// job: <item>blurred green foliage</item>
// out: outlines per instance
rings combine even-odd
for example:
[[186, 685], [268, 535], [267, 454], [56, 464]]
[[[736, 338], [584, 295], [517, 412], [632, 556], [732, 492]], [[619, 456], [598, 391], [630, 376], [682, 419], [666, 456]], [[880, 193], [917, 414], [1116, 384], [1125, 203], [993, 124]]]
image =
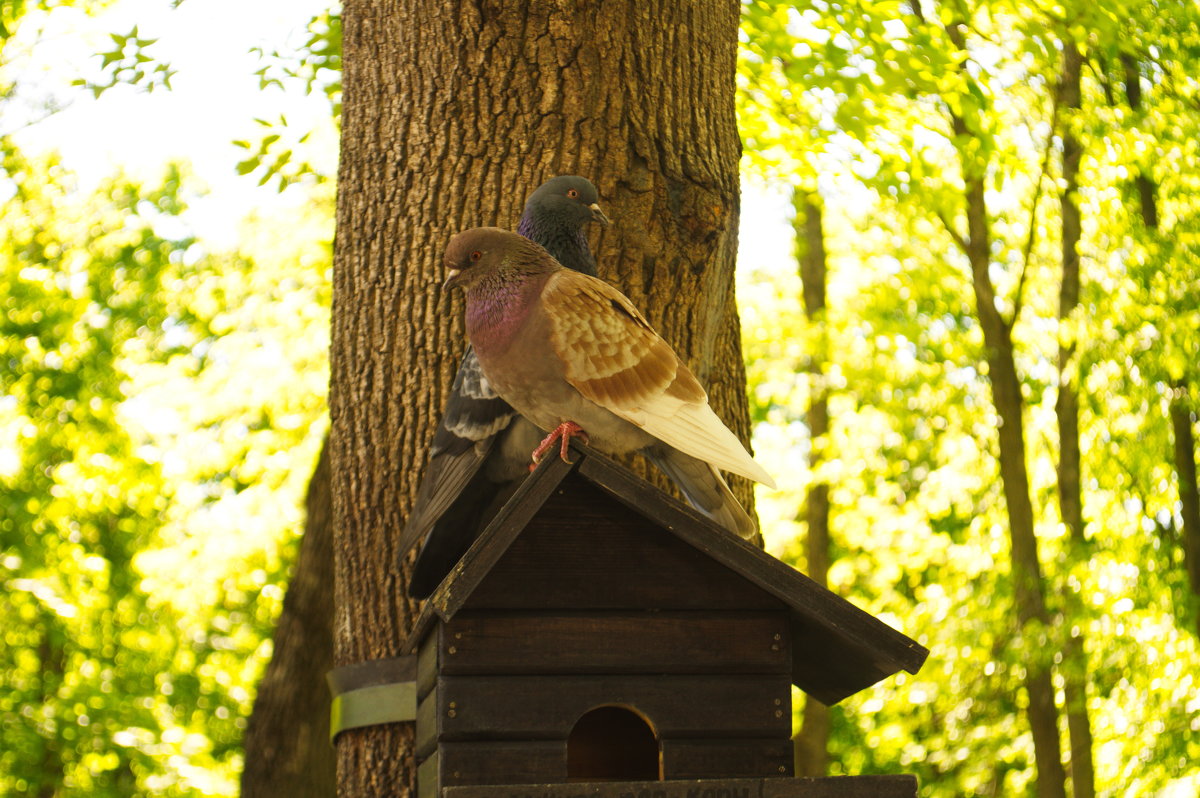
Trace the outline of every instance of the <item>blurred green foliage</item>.
[[186, 232], [187, 176], [174, 167], [153, 187], [114, 178], [86, 195], [53, 159], [28, 160], [6, 145], [0, 170], [0, 369], [0, 658], [0, 793], [96, 796], [230, 794], [236, 792], [242, 733], [301, 526], [299, 503], [324, 430], [331, 197], [325, 196], [289, 220], [291, 237], [278, 238], [279, 222], [247, 224], [239, 253], [211, 253]]
[[[836, 707], [831, 746], [835, 772], [915, 772], [926, 796], [1033, 795], [1036, 776], [1022, 690], [1023, 665], [1039, 654], [1058, 654], [1067, 635], [1084, 635], [1098, 795], [1194, 795], [1200, 787], [1200, 665], [1196, 635], [1196, 599], [1186, 577], [1168, 406], [1173, 397], [1200, 407], [1200, 265], [1197, 261], [1197, 37], [1200, 13], [1192, 3], [897, 2], [893, 0], [750, 1], [744, 5], [738, 108], [751, 173], [785, 189], [823, 194], [831, 265], [829, 311], [819, 323], [804, 320], [795, 269], [757, 270], [739, 284], [753, 413], [760, 424], [794, 430], [793, 439], [759, 445], [763, 460], [787, 481], [780, 493], [759, 500], [772, 547], [802, 567], [803, 495], [814, 478], [832, 484], [833, 589], [880, 614], [933, 650], [919, 675], [894, 678]], [[968, 266], [955, 237], [965, 231], [964, 168], [984, 170], [993, 240], [991, 273], [1004, 314], [1020, 311], [1014, 334], [1026, 408], [1028, 458], [1046, 586], [1055, 618], [1047, 652], [1018, 632], [1008, 565], [1007, 519], [996, 460], [994, 416]], [[1059, 341], [1077, 348], [1065, 374], [1080, 390], [1086, 551], [1074, 551], [1058, 515], [1056, 402]], [[1057, 320], [1061, 258], [1058, 168], [1064, 126], [1082, 139], [1082, 304], [1068, 320]], [[808, 441], [803, 421], [809, 391], [805, 353], [826, 336], [832, 429], [827, 440]], [[1067, 113], [1056, 97], [1063, 41], [1069, 38], [1085, 53], [1084, 109]], [[1161, 226], [1147, 229], [1133, 183], [1139, 174], [1156, 184]], [[1144, 105], [1135, 112], [1126, 101], [1122, 56], [1137, 62]], [[824, 452], [820, 474], [804, 470], [807, 450]], [[964, 22], [965, 49], [950, 40], [946, 26]], [[966, 135], [955, 134], [952, 114], [966, 120]]]
[[[262, 65], [256, 72], [261, 90], [277, 87], [284, 90], [302, 91], [311, 96], [320, 97], [327, 105], [334, 124], [340, 131], [342, 35], [340, 10], [323, 12], [310, 20], [302, 39], [290, 47], [281, 46], [269, 51], [263, 47], [252, 48]], [[301, 183], [319, 183], [332, 178], [304, 157], [304, 146], [314, 131], [297, 132], [289, 126], [285, 117], [281, 116], [276, 120], [256, 119], [261, 137], [235, 141], [235, 146], [245, 150], [245, 157], [236, 165], [239, 174], [257, 174], [259, 186], [272, 185], [279, 191]]]
[[[803, 494], [816, 477], [832, 485], [832, 588], [932, 648], [919, 675], [900, 674], [834, 708], [833, 773], [916, 772], [925, 796], [1032, 795], [1035, 775], [1020, 682], [1032, 645], [1015, 630], [1004, 505], [994, 451], [995, 421], [967, 269], [948, 229], [962, 229], [962, 156], [986, 171], [995, 242], [992, 274], [1006, 312], [1022, 304], [1015, 335], [1028, 415], [1028, 458], [1057, 647], [1076, 628], [1085, 635], [1099, 795], [1180, 797], [1200, 790], [1200, 655], [1194, 630], [1197, 610], [1184, 573], [1167, 407], [1181, 384], [1196, 407], [1200, 335], [1200, 266], [1197, 262], [1197, 10], [1186, 1], [1030, 4], [1007, 0], [946, 3], [887, 0], [744, 2], [737, 95], [748, 173], [781, 188], [823, 194], [831, 271], [828, 312], [819, 326], [804, 319], [794, 263], [742, 272], [739, 291], [758, 454], [781, 483], [758, 501], [771, 550], [802, 568]], [[199, 190], [182, 166], [149, 185], [117, 177], [84, 191], [53, 158], [27, 156], [0, 139], [0, 777], [0, 795], [235, 795], [242, 733], [301, 529], [300, 500], [323, 434], [333, 190], [299, 152], [310, 132], [264, 118], [237, 168], [262, 184], [304, 192], [284, 217], [247, 219], [236, 251], [218, 251], [189, 233], [187, 206]], [[1056, 506], [1056, 355], [1060, 340], [1078, 346], [1070, 374], [1081, 390], [1087, 551], [1072, 552]], [[340, 107], [340, 16], [333, 11], [314, 17], [302, 41], [259, 50], [261, 87], [300, 88]], [[1072, 319], [1058, 322], [1058, 131], [1066, 123], [1082, 137], [1083, 300]], [[133, 31], [106, 55], [100, 89], [126, 81], [165, 86], [171, 71], [145, 52], [154, 44]], [[1054, 102], [1061, 41], [1069, 35], [1086, 54], [1084, 110], [1069, 115]], [[832, 427], [826, 440], [810, 440], [802, 419], [811, 387], [805, 365], [818, 346], [826, 359]], [[1134, 178], [1142, 173], [1157, 185], [1161, 225], [1150, 231], [1139, 216]], [[1121, 57], [1132, 53], [1140, 67], [1143, 107], [1135, 113], [1125, 101]], [[0, 2], [1, 39], [35, 4]], [[968, 20], [966, 62], [944, 31], [952, 19]], [[954, 136], [948, 111], [970, 119], [969, 136]], [[819, 474], [804, 467], [813, 446], [825, 452]]]

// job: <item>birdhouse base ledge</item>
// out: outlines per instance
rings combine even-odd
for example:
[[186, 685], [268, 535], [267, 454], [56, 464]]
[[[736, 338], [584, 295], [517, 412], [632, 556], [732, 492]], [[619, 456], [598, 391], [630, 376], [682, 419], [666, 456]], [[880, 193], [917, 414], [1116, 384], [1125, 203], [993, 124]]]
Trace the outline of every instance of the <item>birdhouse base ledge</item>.
[[918, 786], [916, 777], [911, 775], [875, 775], [819, 778], [744, 778], [650, 781], [616, 781], [464, 786], [451, 786], [443, 788], [441, 798], [916, 798]]

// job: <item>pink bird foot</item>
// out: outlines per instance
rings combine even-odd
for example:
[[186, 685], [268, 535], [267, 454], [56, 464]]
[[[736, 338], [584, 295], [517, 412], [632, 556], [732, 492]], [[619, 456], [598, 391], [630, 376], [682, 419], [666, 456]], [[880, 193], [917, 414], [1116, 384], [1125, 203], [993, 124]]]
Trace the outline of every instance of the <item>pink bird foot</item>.
[[579, 437], [585, 444], [589, 443], [589, 436], [579, 425], [572, 421], [567, 421], [562, 423], [546, 436], [532, 453], [533, 464], [529, 467], [532, 472], [545, 454], [551, 449], [556, 441], [560, 441], [560, 458], [567, 463], [571, 463], [567, 455], [571, 437]]

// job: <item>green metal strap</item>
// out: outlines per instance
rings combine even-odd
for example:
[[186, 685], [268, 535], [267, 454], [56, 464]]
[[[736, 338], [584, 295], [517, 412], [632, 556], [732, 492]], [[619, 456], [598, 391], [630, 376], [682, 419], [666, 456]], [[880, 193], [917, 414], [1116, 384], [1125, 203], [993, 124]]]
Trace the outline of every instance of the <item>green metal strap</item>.
[[416, 656], [405, 656], [396, 658], [375, 660], [336, 668], [329, 672], [327, 679], [332, 695], [330, 725], [330, 742], [342, 731], [372, 725], [415, 721], [417, 708], [416, 693]]

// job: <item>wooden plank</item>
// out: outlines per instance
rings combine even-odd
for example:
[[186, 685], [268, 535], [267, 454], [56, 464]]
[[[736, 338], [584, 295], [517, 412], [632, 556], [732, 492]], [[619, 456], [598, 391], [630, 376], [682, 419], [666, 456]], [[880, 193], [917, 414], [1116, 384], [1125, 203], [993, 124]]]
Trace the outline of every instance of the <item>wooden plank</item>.
[[602, 674], [611, 673], [674, 674], [727, 673], [790, 674], [790, 629], [786, 612], [630, 612], [548, 613], [530, 612], [508, 613], [463, 611], [444, 626], [441, 647], [442, 673], [446, 675], [487, 674]]
[[846, 632], [843, 628], [799, 614], [793, 614], [791, 633], [793, 644], [793, 682], [808, 694], [827, 705], [832, 705], [857, 692], [899, 671], [901, 667], [894, 658], [882, 654], [867, 641]]
[[716, 779], [619, 782], [555, 783], [445, 787], [442, 798], [917, 798], [917, 780], [913, 775], [893, 776], [848, 776], [825, 778]]
[[[809, 650], [809, 656], [794, 656], [796, 684], [826, 703], [834, 703], [901, 669], [915, 674], [929, 655], [927, 649], [763, 551], [734, 536], [723, 533], [689, 507], [654, 489], [642, 480], [603, 457], [590, 456], [580, 464], [576, 478], [584, 477], [619, 501], [628, 504], [704, 554], [729, 567], [755, 585], [786, 603], [796, 617], [794, 642], [799, 651]], [[802, 639], [809, 645], [800, 648]]]
[[414, 754], [419, 759], [431, 755], [436, 748], [441, 734], [441, 716], [438, 703], [438, 692], [435, 688], [418, 704], [417, 719], [414, 746]]
[[580, 464], [580, 473], [620, 501], [627, 502], [637, 499], [639, 511], [651, 515], [659, 524], [672, 529], [676, 536], [741, 574], [758, 586], [773, 593], [794, 609], [816, 618], [824, 619], [850, 634], [873, 639], [878, 647], [885, 648], [908, 666], [919, 668], [928, 651], [910, 639], [839, 596], [823, 588], [803, 574], [747, 542], [730, 534], [714, 534], [718, 529], [689, 507], [654, 489], [648, 484], [603, 457], [590, 457]]
[[455, 742], [442, 743], [440, 780], [444, 786], [459, 785], [527, 783], [531, 781], [561, 782], [566, 780], [566, 740], [533, 740], [514, 742], [505, 741]]
[[916, 777], [911, 775], [875, 775], [870, 776], [815, 778], [767, 779], [763, 781], [762, 798], [917, 798], [918, 784]]
[[682, 675], [666, 678], [659, 676], [473, 676], [441, 677], [436, 693], [442, 740], [521, 739], [565, 739], [579, 718], [591, 709], [609, 704], [633, 708], [648, 720], [659, 739], [674, 737], [789, 737], [791, 723], [789, 678], [785, 676], [704, 676]]
[[440, 779], [440, 753], [436, 750], [417, 766], [417, 798], [439, 798], [442, 786]]
[[570, 465], [558, 457], [547, 457], [517, 490], [509, 501], [505, 504], [429, 598], [429, 603], [444, 620], [451, 618], [474, 591], [480, 580], [487, 576], [498, 560], [527, 525], [531, 517], [540, 509], [547, 498], [556, 491], [560, 482], [583, 460], [578, 456]]
[[689, 610], [694, 609], [783, 609], [783, 602], [620, 502], [615, 502], [597, 487], [573, 474], [566, 477], [490, 571], [462, 606], [467, 609], [562, 609], [566, 610], [631, 609]]
[[588, 448], [573, 444], [577, 462], [572, 466], [550, 457], [522, 486], [431, 599], [430, 607], [417, 622], [418, 633], [429, 627], [433, 611], [450, 620], [464, 605], [482, 609], [762, 609], [786, 605], [792, 614], [793, 682], [821, 701], [830, 705], [902, 669], [915, 674], [928, 655], [928, 650], [756, 548], [719, 529], [702, 516]]
[[416, 662], [417, 700], [423, 699], [435, 686], [438, 673], [438, 662], [440, 650], [439, 639], [444, 631], [439, 627], [433, 627], [422, 642], [417, 653]]
[[665, 739], [661, 741], [663, 775], [665, 779], [685, 779], [747, 777], [768, 777], [791, 776], [794, 764], [793, 741], [785, 738], [769, 739], [721, 739], [717, 740]]
[[479, 786], [449, 787], [444, 789], [442, 798], [762, 798], [762, 779], [721, 779], [631, 782], [627, 781], [526, 784], [503, 786]]
[[401, 646], [401, 652], [405, 654], [417, 654], [420, 645], [425, 639], [429, 632], [441, 619], [436, 610], [430, 603], [426, 601], [416, 619], [410, 632]]

